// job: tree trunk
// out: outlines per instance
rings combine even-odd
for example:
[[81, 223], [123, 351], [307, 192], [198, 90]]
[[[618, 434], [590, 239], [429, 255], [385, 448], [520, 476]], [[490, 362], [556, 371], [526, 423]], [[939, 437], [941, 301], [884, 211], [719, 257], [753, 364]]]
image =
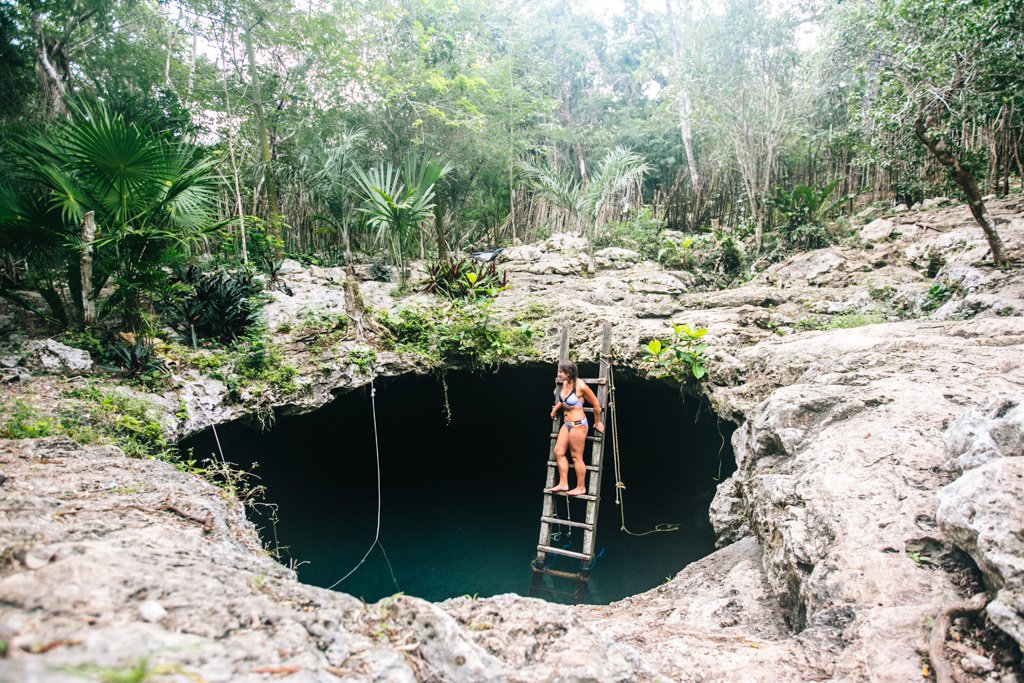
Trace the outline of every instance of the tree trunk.
[[[686, 89], [680, 84], [679, 95], [677, 99], [680, 132], [685, 153], [691, 182], [695, 196], [699, 191], [699, 176], [693, 150], [690, 122], [691, 112], [689, 95]], [[681, 44], [675, 23], [671, 0], [666, 0], [666, 10], [668, 27], [672, 44], [674, 58], [677, 66], [681, 59]]]
[[437, 250], [437, 257], [439, 262], [448, 259], [448, 251], [445, 237], [444, 220], [444, 210], [439, 199], [435, 201], [434, 210], [434, 221], [435, 235]]
[[264, 176], [266, 187], [269, 214], [268, 233], [274, 258], [279, 259], [283, 258], [284, 245], [279, 222], [280, 211], [278, 203], [277, 188], [272, 165], [272, 158], [267, 127], [264, 114], [261, 89], [251, 34], [248, 28], [243, 33], [248, 59], [252, 91], [261, 148], [261, 159], [264, 165]]
[[[41, 72], [44, 97], [44, 103], [43, 110], [47, 118], [57, 118], [68, 113], [64, 98], [66, 87], [67, 73], [58, 73], [54, 60], [58, 65], [67, 60], [59, 59], [55, 60], [51, 58], [49, 42], [43, 32], [39, 13], [33, 13], [32, 18], [33, 27], [36, 37], [36, 59]], [[57, 44], [58, 53], [62, 48]]]
[[95, 322], [96, 316], [95, 298], [93, 290], [93, 247], [92, 242], [95, 238], [96, 232], [96, 226], [94, 212], [89, 210], [83, 218], [81, 236], [82, 242], [80, 262], [81, 286], [81, 299], [82, 321], [85, 326], [90, 326]]
[[915, 135], [941, 165], [950, 170], [955, 181], [967, 197], [970, 209], [977, 223], [981, 226], [989, 245], [995, 267], [1001, 267], [1005, 264], [1004, 247], [993, 221], [989, 215], [975, 178], [968, 170], [963, 167], [959, 160], [949, 149], [945, 141], [930, 134], [928, 124], [922, 115], [916, 119], [914, 126]]

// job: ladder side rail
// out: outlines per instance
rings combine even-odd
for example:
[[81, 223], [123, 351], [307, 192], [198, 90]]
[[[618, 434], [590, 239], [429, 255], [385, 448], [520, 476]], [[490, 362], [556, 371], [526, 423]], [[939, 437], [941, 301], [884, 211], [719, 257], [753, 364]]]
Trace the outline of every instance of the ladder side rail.
[[[539, 535], [538, 546], [550, 546], [551, 525], [543, 520], [544, 517], [552, 518], [556, 513], [555, 496], [544, 494], [543, 499], [541, 520]], [[561, 329], [559, 348], [559, 362], [568, 360], [569, 348], [570, 324], [566, 323]], [[549, 447], [548, 462], [556, 462], [554, 453], [559, 429], [561, 425], [557, 414], [552, 421], [552, 436]], [[557, 467], [548, 467], [547, 472], [545, 488], [550, 488], [554, 486], [557, 473]], [[539, 550], [535, 561], [542, 566], [545, 559], [546, 553]], [[560, 385], [556, 382], [555, 387], [557, 392]]]
[[[583, 545], [583, 550], [593, 561], [600, 497], [601, 483], [603, 467], [603, 454], [604, 438], [593, 442], [591, 454], [591, 464], [597, 468], [590, 476], [588, 484], [588, 493], [595, 497], [587, 503], [585, 521], [592, 528], [584, 530]], [[607, 413], [609, 409], [609, 388], [607, 383], [609, 375], [611, 348], [611, 323], [606, 321], [602, 326], [602, 337], [599, 366], [599, 378], [605, 381], [598, 386], [597, 397], [603, 413], [602, 417], [607, 418]]]

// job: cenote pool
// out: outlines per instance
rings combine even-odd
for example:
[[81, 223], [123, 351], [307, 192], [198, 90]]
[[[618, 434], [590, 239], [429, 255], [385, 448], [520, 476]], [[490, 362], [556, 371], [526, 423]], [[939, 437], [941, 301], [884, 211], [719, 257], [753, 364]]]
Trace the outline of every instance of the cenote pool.
[[[335, 588], [372, 602], [399, 592], [435, 601], [463, 595], [527, 594], [538, 535], [549, 442], [554, 367], [534, 365], [505, 368], [491, 375], [449, 370], [444, 378], [412, 375], [375, 381], [380, 454], [381, 542], [387, 557], [377, 547], [355, 574]], [[627, 526], [638, 533], [662, 523], [679, 524], [679, 531], [637, 537], [621, 532], [610, 443], [606, 448], [597, 544], [599, 554], [583, 601], [604, 604], [654, 587], [715, 548], [707, 512], [716, 484], [735, 469], [729, 441], [734, 425], [717, 419], [707, 406], [664, 383], [643, 380], [620, 370], [616, 373], [619, 437]], [[258, 463], [256, 472], [266, 489], [265, 501], [277, 505], [277, 524], [259, 510], [250, 515], [268, 546], [281, 545], [281, 562], [295, 564], [302, 582], [329, 587], [357, 565], [374, 539], [377, 522], [377, 472], [370, 387], [344, 394], [318, 412], [301, 416], [280, 416], [269, 431], [240, 421], [217, 428], [226, 458], [244, 469]], [[216, 449], [209, 429], [181, 443], [203, 459]], [[583, 502], [575, 501], [569, 515], [578, 520], [584, 516]], [[566, 570], [574, 570], [573, 559], [559, 558]], [[583, 366], [582, 376], [595, 376], [596, 368]], [[564, 517], [566, 501], [559, 499], [559, 514]]]

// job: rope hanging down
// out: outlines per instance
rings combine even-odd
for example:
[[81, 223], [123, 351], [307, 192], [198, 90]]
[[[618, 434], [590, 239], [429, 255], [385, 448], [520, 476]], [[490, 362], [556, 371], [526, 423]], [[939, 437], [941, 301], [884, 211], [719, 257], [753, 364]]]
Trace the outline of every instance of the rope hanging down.
[[616, 484], [615, 482], [616, 504], [620, 510], [621, 525], [620, 530], [630, 535], [639, 537], [661, 532], [679, 531], [680, 527], [678, 523], [662, 523], [657, 525], [649, 531], [637, 533], [630, 530], [626, 527], [624, 504], [624, 492], [626, 488], [621, 476], [617, 424], [617, 403], [615, 399], [614, 366], [609, 362], [609, 402], [611, 417], [611, 432], [613, 447], [613, 456]]
[[346, 574], [327, 589], [333, 589], [347, 579], [361, 567], [375, 547], [380, 547], [382, 553], [388, 566], [392, 579], [397, 591], [401, 590], [398, 585], [389, 559], [383, 546], [379, 541], [381, 526], [381, 488], [379, 444], [375, 400], [375, 388], [371, 378], [370, 385], [370, 393], [372, 409], [377, 471], [377, 518], [375, 538], [360, 561]]

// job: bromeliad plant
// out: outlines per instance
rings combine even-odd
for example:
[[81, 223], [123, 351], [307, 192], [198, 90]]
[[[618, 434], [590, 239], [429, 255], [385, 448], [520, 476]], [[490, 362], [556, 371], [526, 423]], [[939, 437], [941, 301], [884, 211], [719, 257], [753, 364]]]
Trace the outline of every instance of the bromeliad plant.
[[695, 329], [687, 324], [673, 324], [673, 338], [667, 342], [655, 338], [645, 345], [649, 355], [645, 360], [652, 374], [659, 376], [670, 376], [679, 381], [684, 381], [691, 376], [696, 380], [702, 379], [706, 374], [704, 354], [708, 345], [700, 340], [708, 333], [706, 328]]
[[448, 257], [450, 258], [429, 263], [426, 269], [426, 279], [422, 286], [421, 291], [440, 295], [450, 299], [466, 298], [493, 297], [505, 288], [507, 283], [507, 274], [499, 271], [493, 261], [485, 264], [462, 257]]

